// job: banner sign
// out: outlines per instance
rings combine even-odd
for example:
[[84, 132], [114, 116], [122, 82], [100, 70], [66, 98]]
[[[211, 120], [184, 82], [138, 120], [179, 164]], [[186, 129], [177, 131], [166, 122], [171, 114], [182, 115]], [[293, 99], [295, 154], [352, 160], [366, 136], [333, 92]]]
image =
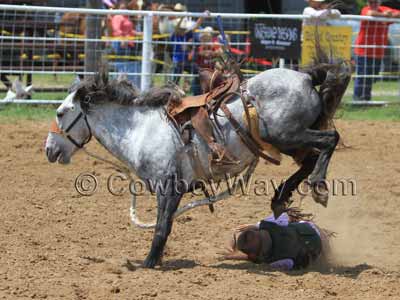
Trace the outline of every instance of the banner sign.
[[339, 58], [347, 60], [351, 60], [352, 27], [348, 26], [304, 26], [303, 29], [302, 58], [302, 65], [305, 66], [310, 64], [313, 62], [313, 58], [315, 54], [315, 40], [316, 34], [319, 34], [320, 44], [327, 54], [332, 56], [334, 58]]
[[250, 26], [251, 56], [257, 58], [275, 58], [296, 59], [300, 59], [301, 49], [301, 40], [302, 20], [271, 19], [257, 20], [252, 20]]

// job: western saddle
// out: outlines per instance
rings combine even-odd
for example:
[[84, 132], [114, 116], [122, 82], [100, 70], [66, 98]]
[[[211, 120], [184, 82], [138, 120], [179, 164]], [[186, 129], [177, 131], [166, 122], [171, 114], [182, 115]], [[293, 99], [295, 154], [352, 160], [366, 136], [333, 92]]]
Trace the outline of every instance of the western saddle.
[[[252, 135], [251, 124], [249, 109], [253, 108], [245, 91], [246, 82], [241, 82], [240, 77], [236, 74], [234, 74], [221, 84], [213, 89], [209, 92], [198, 96], [189, 96], [184, 98], [179, 102], [169, 102], [167, 106], [167, 112], [169, 116], [180, 130], [183, 136], [186, 129], [193, 129], [205, 140], [212, 152], [210, 159], [212, 163], [221, 164], [237, 164], [240, 162], [225, 147], [217, 142], [214, 133], [214, 128], [220, 128], [216, 115], [218, 109], [221, 109], [243, 142], [251, 151], [256, 157], [261, 157], [274, 164], [280, 164], [281, 161], [263, 152], [263, 148], [259, 140]], [[233, 116], [226, 104], [235, 96], [240, 96], [245, 110], [246, 122], [248, 129], [243, 128], [237, 120]], [[187, 137], [183, 139], [187, 142], [191, 140]], [[210, 118], [211, 114], [215, 117]]]

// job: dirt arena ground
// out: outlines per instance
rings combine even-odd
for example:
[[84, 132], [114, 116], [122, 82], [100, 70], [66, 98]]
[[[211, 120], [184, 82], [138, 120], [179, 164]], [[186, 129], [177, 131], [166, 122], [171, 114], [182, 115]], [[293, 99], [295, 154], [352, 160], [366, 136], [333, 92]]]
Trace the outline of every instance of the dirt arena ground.
[[[328, 178], [355, 179], [357, 184], [356, 196], [332, 196], [327, 209], [314, 204], [310, 196], [304, 197], [302, 207], [308, 212], [315, 213], [317, 223], [339, 234], [333, 242], [333, 261], [329, 266], [315, 267], [306, 271], [279, 272], [270, 270], [265, 266], [242, 262], [219, 261], [217, 254], [230, 236], [231, 230], [240, 224], [256, 222], [269, 213], [269, 198], [252, 196], [234, 197], [216, 206], [216, 213], [210, 214], [207, 208], [200, 208], [181, 217], [176, 221], [167, 246], [163, 266], [154, 270], [141, 269], [140, 265], [148, 251], [152, 237], [152, 231], [143, 231], [131, 226], [129, 218], [129, 197], [114, 197], [106, 191], [106, 178], [114, 172], [109, 166], [95, 161], [81, 153], [74, 157], [70, 166], [52, 165], [47, 162], [43, 148], [48, 126], [47, 122], [0, 122], [0, 299], [258, 299], [400, 299], [400, 254], [399, 211], [400, 188], [398, 180], [400, 173], [400, 138], [400, 123], [339, 121], [338, 127], [349, 148], [335, 153]], [[99, 191], [92, 197], [79, 196], [74, 187], [74, 180], [81, 172], [94, 172], [99, 179]], [[256, 176], [279, 180], [293, 172], [297, 167], [286, 157], [282, 167], [260, 164], [256, 172]], [[140, 213], [150, 221], [154, 216], [154, 202], [142, 200]], [[101, 153], [105, 153], [94, 141], [90, 148]], [[296, 194], [295, 198], [298, 204], [300, 196]]]

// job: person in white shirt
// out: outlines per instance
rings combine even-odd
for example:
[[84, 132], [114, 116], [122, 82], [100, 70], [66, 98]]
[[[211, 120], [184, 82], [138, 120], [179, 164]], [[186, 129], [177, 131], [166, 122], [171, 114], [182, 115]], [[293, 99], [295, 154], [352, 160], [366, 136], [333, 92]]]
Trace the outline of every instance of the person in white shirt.
[[329, 19], [338, 18], [342, 15], [339, 10], [331, 8], [325, 2], [325, 0], [305, 0], [308, 2], [309, 6], [304, 9], [303, 14], [304, 16], [308, 16], [310, 17], [303, 20], [303, 25], [324, 26], [328, 25]]

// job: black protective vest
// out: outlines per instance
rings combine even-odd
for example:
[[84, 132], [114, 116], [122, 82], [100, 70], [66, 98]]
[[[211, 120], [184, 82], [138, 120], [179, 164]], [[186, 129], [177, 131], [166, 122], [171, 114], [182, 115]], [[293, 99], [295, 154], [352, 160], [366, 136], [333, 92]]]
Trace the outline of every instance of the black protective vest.
[[262, 254], [258, 257], [258, 261], [269, 263], [279, 260], [289, 258], [294, 260], [294, 268], [304, 268], [308, 266], [312, 260], [314, 260], [320, 255], [322, 247], [320, 238], [317, 232], [307, 223], [291, 223], [287, 226], [281, 226], [271, 222], [265, 221], [261, 221], [260, 226], [260, 230], [267, 230], [271, 237], [272, 241], [272, 249], [267, 253]]

